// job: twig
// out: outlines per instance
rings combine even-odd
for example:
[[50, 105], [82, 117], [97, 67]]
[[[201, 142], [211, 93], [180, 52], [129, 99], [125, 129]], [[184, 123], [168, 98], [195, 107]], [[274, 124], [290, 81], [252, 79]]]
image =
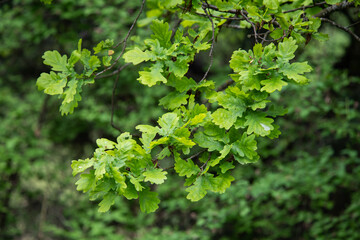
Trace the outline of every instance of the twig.
[[207, 161], [200, 167], [201, 171], [203, 171], [205, 166], [207, 166], [207, 164], [211, 158], [212, 153], [210, 151]]
[[360, 37], [358, 36], [353, 32], [346, 27], [342, 26], [331, 20], [326, 18], [320, 18], [321, 21], [327, 22], [340, 29], [345, 31], [353, 36], [356, 40], [360, 42]]
[[228, 80], [217, 88], [216, 91], [217, 92], [223, 91], [224, 90], [229, 86], [234, 83], [234, 80], [230, 79], [231, 80]]
[[231, 10], [225, 11], [219, 10], [217, 6], [206, 3], [208, 2], [203, 2], [202, 5], [203, 9], [204, 7], [207, 8], [220, 12], [227, 13], [237, 14], [240, 12], [237, 10]]
[[300, 10], [305, 10], [303, 9], [311, 8], [316, 6], [320, 6], [326, 4], [325, 0], [324, 2], [316, 3], [312, 4], [314, 5], [309, 5], [300, 7], [293, 9], [282, 12], [283, 13], [288, 13]]
[[205, 149], [202, 150], [187, 158], [188, 159], [192, 159], [198, 156], [207, 150]]
[[113, 47], [114, 49], [118, 47], [119, 45], [123, 44], [123, 46], [122, 50], [120, 54], [116, 59], [112, 65], [106, 68], [100, 72], [95, 75], [95, 77], [96, 77], [109, 70], [110, 69], [112, 69], [117, 63], [119, 59], [120, 59], [124, 52], [127, 44], [127, 41], [130, 36], [131, 32], [135, 26], [143, 10], [146, 0], [143, 0], [143, 1], [140, 8], [139, 12], [137, 16], [133, 22], [126, 36], [123, 41], [119, 42], [116, 46]]
[[118, 68], [118, 69], [111, 73], [106, 75], [102, 76], [95, 77], [95, 79], [98, 79], [110, 77], [115, 75], [120, 72], [124, 69], [130, 65], [131, 65], [131, 63], [127, 63], [123, 65]]
[[115, 97], [116, 89], [120, 74], [118, 74], [115, 80], [112, 93], [111, 106], [111, 126], [120, 132], [122, 132], [120, 128], [119, 128], [114, 124], [113, 119], [115, 107]]
[[199, 82], [203, 81], [207, 76], [213, 63], [213, 50], [215, 43], [215, 29], [213, 20], [210, 16], [207, 8], [203, 5], [203, 9], [208, 18], [211, 23], [212, 31], [212, 36], [211, 40], [212, 42], [209, 54], [210, 59], [210, 63], [208, 68], [201, 80]]
[[353, 27], [354, 26], [360, 23], [360, 21], [353, 23], [346, 27], [347, 28]]
[[335, 11], [347, 8], [352, 7], [354, 6], [354, 2], [348, 2], [344, 1], [344, 2], [330, 6], [324, 9], [320, 12], [314, 15], [313, 17], [323, 17]]
[[248, 23], [250, 23], [253, 28], [255, 40], [257, 44], [258, 42], [256, 28], [255, 24], [251, 21], [249, 19], [246, 15], [245, 11], [241, 10], [240, 13], [245, 19]]

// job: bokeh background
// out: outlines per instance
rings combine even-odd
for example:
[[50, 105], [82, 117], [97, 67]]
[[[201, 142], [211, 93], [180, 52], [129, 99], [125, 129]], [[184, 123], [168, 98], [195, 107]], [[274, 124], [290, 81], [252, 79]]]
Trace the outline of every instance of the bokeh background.
[[[90, 49], [100, 41], [109, 38], [119, 42], [126, 34], [138, 10], [138, 1], [111, 0], [68, 0], [56, 1], [51, 5], [44, 5], [38, 0], [1, 0], [0, 5], [0, 239], [39, 240], [58, 239], [95, 240], [132, 239], [147, 240], [164, 239], [171, 240], [294, 239], [337, 239], [356, 240], [360, 238], [360, 44], [348, 34], [330, 26], [321, 27], [323, 32], [329, 34], [329, 40], [323, 43], [312, 39], [306, 47], [298, 49], [298, 59], [309, 61], [315, 70], [308, 75], [312, 82], [304, 87], [287, 86], [283, 92], [274, 96], [274, 100], [289, 109], [287, 115], [278, 120], [283, 134], [276, 140], [263, 139], [259, 144], [260, 161], [255, 164], [239, 166], [233, 173], [236, 180], [224, 195], [209, 194], [199, 202], [193, 203], [187, 200], [182, 178], [170, 175], [168, 181], [157, 189], [161, 201], [160, 208], [154, 214], [144, 214], [140, 212], [137, 202], [119, 199], [108, 213], [102, 214], [97, 212], [97, 202], [90, 202], [85, 194], [77, 192], [70, 165], [73, 159], [90, 157], [95, 147], [95, 140], [103, 136], [115, 140], [119, 132], [110, 126], [111, 106], [111, 94], [115, 78], [101, 78], [92, 86], [84, 88], [83, 98], [73, 115], [61, 117], [58, 110], [60, 102], [56, 97], [48, 97], [37, 90], [35, 83], [40, 73], [50, 70], [41, 62], [44, 51], [57, 49], [61, 54], [68, 54], [76, 48], [78, 39], [82, 38], [84, 47]], [[114, 122], [122, 129], [133, 133], [137, 124], [154, 123], [164, 110], [156, 104], [166, 92], [167, 88], [159, 86], [148, 88], [137, 83], [137, 67], [130, 67], [121, 73], [116, 96], [117, 101]], [[231, 73], [228, 63], [232, 52], [239, 48], [248, 49], [253, 42], [247, 36], [247, 30], [223, 29], [217, 40], [214, 64], [209, 78], [220, 84], [227, 80], [227, 74]], [[206, 55], [200, 55], [191, 68], [191, 73], [194, 77], [201, 76], [208, 66]], [[345, 10], [329, 17], [347, 26], [355, 15]], [[149, 34], [148, 27], [135, 30], [137, 35]], [[353, 30], [360, 36], [360, 28], [358, 24]]]

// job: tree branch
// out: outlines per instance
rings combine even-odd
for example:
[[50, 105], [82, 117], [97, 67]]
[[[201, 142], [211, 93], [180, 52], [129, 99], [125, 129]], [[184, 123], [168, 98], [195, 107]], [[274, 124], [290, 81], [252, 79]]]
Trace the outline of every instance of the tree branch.
[[141, 14], [143, 10], [146, 0], [143, 0], [143, 1], [140, 8], [139, 12], [137, 16], [133, 22], [126, 36], [123, 41], [120, 42], [112, 48], [116, 49], [119, 45], [123, 44], [123, 46], [122, 50], [120, 54], [116, 59], [112, 65], [106, 68], [100, 72], [95, 75], [95, 77], [96, 77], [109, 70], [113, 68], [117, 63], [123, 54], [125, 50], [127, 43], [128, 38], [129, 38], [131, 33]]
[[210, 50], [209, 55], [210, 59], [210, 63], [208, 68], [201, 80], [199, 82], [203, 81], [207, 76], [210, 70], [213, 63], [213, 50], [215, 43], [215, 29], [213, 20], [210, 16], [210, 15], [207, 8], [203, 6], [203, 9], [208, 18], [211, 23], [212, 31], [212, 36], [211, 41], [212, 41]]
[[326, 18], [320, 18], [321, 21], [327, 22], [340, 29], [345, 31], [353, 36], [356, 40], [360, 42], [360, 37], [356, 35], [356, 34], [346, 27], [342, 26], [331, 20]]
[[322, 17], [326, 16], [335, 11], [336, 11], [352, 7], [354, 6], [354, 2], [347, 2], [345, 1], [338, 4], [332, 5], [324, 9], [320, 12], [314, 15], [313, 17]]

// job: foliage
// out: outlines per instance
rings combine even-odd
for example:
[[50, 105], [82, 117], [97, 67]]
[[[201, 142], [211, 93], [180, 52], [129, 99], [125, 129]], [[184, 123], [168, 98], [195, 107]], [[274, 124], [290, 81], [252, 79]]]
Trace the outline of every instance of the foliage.
[[[92, 159], [73, 161], [74, 175], [92, 167], [94, 170], [80, 176], [77, 189], [90, 193], [90, 199], [103, 198], [99, 211], [107, 211], [117, 195], [123, 195], [129, 199], [139, 198], [141, 209], [150, 212], [156, 211], [158, 202], [157, 194], [149, 192], [149, 184], [163, 184], [167, 172], [160, 167], [159, 161], [171, 156], [175, 162], [175, 170], [186, 178], [187, 198], [194, 202], [202, 199], [208, 191], [223, 193], [234, 179], [228, 172], [235, 160], [241, 164], [258, 161], [256, 136], [275, 138], [280, 134], [277, 125], [273, 124], [276, 113], [269, 114], [265, 109], [269, 102], [268, 95], [290, 83], [305, 84], [307, 79], [303, 74], [312, 70], [306, 62], [294, 62], [290, 63], [299, 44], [305, 41], [300, 33], [310, 32], [317, 36], [316, 30], [320, 27], [320, 20], [315, 18], [310, 22], [299, 17], [308, 13], [300, 9], [288, 12], [283, 10], [278, 3], [264, 2], [265, 8], [257, 8], [255, 3], [233, 4], [218, 3], [219, 7], [211, 6], [206, 2], [191, 5], [187, 10], [180, 27], [175, 31], [171, 31], [167, 22], [156, 20], [151, 21], [152, 35], [122, 55], [123, 50], [113, 64], [122, 56], [127, 63], [139, 64], [143, 62], [151, 62], [139, 74], [139, 82], [150, 87], [162, 83], [174, 88], [169, 94], [160, 100], [160, 104], [170, 111], [158, 119], [158, 127], [140, 124], [137, 128], [142, 134], [140, 146], [127, 132], [118, 136], [117, 143], [106, 140], [107, 144], [99, 144]], [[254, 25], [267, 22], [266, 27], [277, 46], [272, 43], [264, 46], [259, 42], [249, 51], [239, 50], [234, 52], [230, 61], [230, 66], [234, 72], [231, 76], [235, 83], [221, 91], [214, 90], [214, 82], [206, 79], [208, 70], [199, 82], [185, 76], [197, 53], [209, 49], [211, 56], [217, 30], [226, 20], [210, 18], [209, 9], [214, 9], [226, 19], [228, 8], [238, 9], [246, 22]], [[77, 50], [74, 50], [70, 57], [62, 56], [57, 52], [48, 51], [43, 56], [45, 64], [52, 66], [52, 70], [61, 72], [43, 73], [38, 79], [37, 84], [40, 90], [52, 95], [59, 94], [64, 98], [60, 111], [64, 114], [71, 113], [81, 99], [80, 94], [84, 82], [92, 83], [95, 77], [94, 73], [100, 65], [100, 59], [85, 49], [81, 50], [81, 40]], [[182, 160], [193, 157], [191, 150], [196, 145], [209, 151], [194, 153], [199, 156], [196, 164]], [[109, 49], [112, 45], [110, 40], [99, 44], [94, 50], [96, 54]], [[202, 11], [210, 21], [198, 28], [192, 27], [204, 21], [197, 14]], [[83, 74], [77, 74], [74, 68], [75, 63], [80, 60], [84, 66]], [[180, 2], [164, 4], [163, 8], [174, 12]], [[110, 65], [111, 56], [102, 59], [105, 67]], [[206, 106], [203, 101], [220, 106], [214, 111], [211, 105]], [[276, 30], [288, 32], [282, 36], [275, 36]], [[198, 93], [204, 96], [200, 101], [194, 98]], [[274, 21], [280, 22], [278, 29], [274, 25]], [[160, 147], [161, 153], [154, 151]], [[143, 204], [146, 198], [147, 205]]]
[[[74, 114], [62, 117], [56, 112], [56, 106], [65, 99], [63, 94], [58, 94], [60, 101], [37, 92], [33, 84], [43, 72], [49, 73], [50, 67], [41, 65], [41, 54], [49, 49], [56, 49], [62, 59], [67, 55], [67, 62], [77, 42], [82, 37], [81, 51], [87, 47], [101, 62], [103, 56], [112, 56], [112, 64], [121, 53], [117, 48], [99, 53], [94, 48], [103, 39], [124, 37], [140, 7], [138, 2], [113, 1], [112, 5], [103, 1], [62, 1], [47, 5], [31, 0], [7, 2], [0, 7], [1, 15], [0, 27], [2, 34], [0, 77], [1, 86], [0, 173], [0, 239], [55, 239], [321, 239], [357, 239], [359, 226], [359, 142], [359, 99], [358, 94], [359, 78], [350, 76], [345, 71], [337, 70], [337, 63], [357, 60], [343, 58], [345, 49], [353, 53], [356, 48], [348, 48], [349, 37], [333, 29], [310, 34], [304, 32], [305, 42], [297, 44], [296, 57], [288, 63], [307, 62], [315, 70], [305, 76], [312, 82], [300, 88], [294, 84], [279, 86], [264, 88], [263, 92], [271, 91], [264, 108], [253, 109], [246, 104], [246, 109], [229, 130], [224, 129], [230, 125], [217, 126], [213, 119], [214, 112], [240, 114], [243, 108], [242, 100], [231, 89], [244, 83], [228, 81], [227, 75], [239, 76], [239, 72], [230, 70], [228, 63], [234, 51], [256, 54], [253, 41], [244, 37], [255, 33], [250, 23], [242, 21], [225, 22], [218, 28], [220, 16], [239, 17], [231, 13], [230, 2], [211, 1], [227, 13], [207, 8], [209, 16], [214, 20], [216, 44], [213, 44], [211, 22], [201, 7], [195, 15], [187, 1], [179, 13], [177, 6], [182, 1], [147, 1], [146, 18], [139, 18], [136, 34], [123, 56], [137, 48], [144, 54], [152, 48], [145, 39], [161, 41], [146, 26], [156, 19], [163, 24], [169, 22], [168, 32], [183, 31], [182, 40], [195, 39], [188, 31], [208, 31], [203, 39], [204, 47], [213, 52], [212, 69], [200, 83], [211, 59], [205, 49], [194, 55], [194, 60], [189, 62], [188, 71], [179, 82], [174, 74], [167, 76], [171, 65], [176, 71], [180, 65], [170, 63], [186, 56], [177, 48], [169, 55], [156, 52], [156, 61], [149, 59], [120, 73], [114, 99], [110, 93], [117, 74], [105, 78], [95, 77], [104, 67], [99, 67], [90, 78], [94, 77], [95, 82], [81, 89], [81, 100]], [[88, 159], [73, 162], [74, 173], [91, 176], [97, 174], [100, 191], [116, 184], [119, 189], [110, 189], [109, 193], [89, 191], [105, 200], [97, 202], [89, 202], [86, 196], [76, 192], [73, 185], [77, 179], [71, 178], [70, 161], [83, 156], [94, 156]], [[139, 78], [138, 71], [147, 72], [157, 62], [162, 62], [166, 85], [161, 81], [149, 88], [140, 86], [134, 79]], [[151, 165], [140, 169], [140, 185], [131, 182], [132, 171], [120, 166], [123, 160], [136, 169], [132, 154], [151, 152]], [[272, 119], [282, 128], [282, 137], [267, 135], [273, 139], [259, 137], [264, 128], [252, 127], [257, 133], [247, 134], [252, 118], [245, 118], [249, 114], [260, 120], [260, 124], [273, 125]], [[66, 81], [69, 85], [70, 76], [85, 75], [84, 63], [80, 60], [66, 71], [52, 71], [57, 75], [70, 73]], [[330, 16], [344, 26], [350, 25], [353, 15], [344, 8], [341, 14]], [[117, 169], [126, 174], [124, 197], [140, 197], [139, 202], [116, 197], [112, 193], [124, 190], [123, 177]], [[117, 143], [118, 131], [109, 125], [113, 109], [114, 124], [123, 130], [132, 132], [133, 137], [124, 134]], [[186, 191], [179, 189], [184, 180], [199, 175], [199, 169], [203, 172]], [[182, 122], [187, 113], [190, 121], [184, 128], [192, 129], [189, 138], [185, 130], [177, 130]], [[325, 44], [312, 40], [303, 48], [309, 37], [323, 38], [328, 33], [329, 39]], [[306, 8], [307, 14], [314, 14], [329, 5], [321, 5], [316, 8]], [[298, 41], [297, 35], [292, 32], [279, 41]], [[138, 211], [150, 211], [158, 206], [156, 198], [162, 199], [156, 213], [144, 214]], [[288, 83], [295, 83], [285, 72], [277, 73]], [[257, 26], [258, 43], [267, 31]], [[206, 192], [207, 196], [198, 202], [187, 201], [187, 195], [194, 199], [201, 197]], [[123, 66], [125, 60], [119, 59], [111, 73]], [[100, 202], [102, 212], [112, 206], [108, 213], [98, 213], [95, 206]], [[269, 79], [260, 79], [260, 90], [267, 85]], [[248, 67], [260, 66], [259, 62], [249, 60]], [[141, 192], [131, 190], [128, 186], [144, 187]], [[184, 19], [178, 29], [176, 23], [176, 16]], [[274, 41], [276, 54], [280, 54], [280, 45]], [[194, 101], [193, 114], [189, 110], [189, 101]], [[227, 181], [232, 185], [221, 195], [217, 194], [227, 187]], [[115, 159], [111, 152], [127, 157]], [[302, 27], [297, 26], [297, 32], [306, 31], [307, 27]], [[280, 8], [298, 7], [281, 3]], [[163, 108], [156, 105], [160, 102], [167, 112], [162, 118]], [[264, 40], [262, 50], [272, 44]], [[239, 166], [238, 161], [255, 162]], [[213, 188], [222, 180], [224, 187]], [[224, 124], [224, 119], [219, 118], [217, 124]], [[170, 40], [172, 45], [176, 40], [174, 35]], [[87, 186], [84, 181], [76, 186]], [[117, 104], [110, 106], [113, 99]], [[267, 40], [273, 40], [269, 34]]]

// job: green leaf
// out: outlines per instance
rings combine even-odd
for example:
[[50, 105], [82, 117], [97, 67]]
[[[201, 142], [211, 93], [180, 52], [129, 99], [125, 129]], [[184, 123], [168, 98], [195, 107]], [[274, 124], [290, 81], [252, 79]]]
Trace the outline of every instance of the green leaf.
[[200, 147], [204, 148], [208, 148], [208, 151], [216, 151], [214, 150], [220, 151], [223, 149], [223, 145], [219, 142], [214, 139], [213, 137], [206, 135], [202, 132], [199, 132], [195, 133], [193, 141], [194, 140]]
[[73, 102], [77, 92], [78, 84], [77, 80], [75, 78], [71, 80], [70, 80], [67, 85], [68, 87], [64, 93], [64, 98], [63, 103], [69, 103]]
[[160, 105], [164, 106], [166, 108], [172, 110], [177, 108], [181, 106], [181, 105], [185, 105], [189, 96], [189, 95], [186, 94], [186, 92], [181, 93], [177, 92], [172, 92], [160, 99], [159, 104]]
[[140, 192], [139, 193], [139, 198], [140, 208], [142, 212], [150, 213], [156, 211], [154, 210], [158, 209], [158, 205], [160, 202], [160, 201], [157, 196], [159, 195], [155, 192], [152, 192], [147, 189], [144, 190]]
[[312, 70], [311, 66], [308, 65], [307, 62], [295, 62], [295, 63], [283, 65], [285, 66], [281, 68], [280, 71], [290, 79], [291, 79], [300, 84], [304, 84], [308, 82], [308, 80], [305, 76], [299, 75], [306, 72], [310, 72]]
[[232, 56], [230, 62], [230, 66], [234, 71], [235, 72], [239, 72], [246, 69], [249, 64], [249, 63], [251, 60], [248, 53], [246, 51], [242, 50], [237, 50], [239, 51], [235, 51]]
[[120, 185], [120, 189], [126, 189], [127, 187], [126, 182], [125, 184], [126, 178], [122, 173], [121, 175], [121, 172], [119, 170], [112, 166], [111, 167], [111, 172], [115, 181]]
[[159, 131], [159, 134], [163, 136], [168, 136], [172, 134], [177, 126], [178, 126], [179, 118], [176, 113], [165, 113], [158, 121], [158, 122], [161, 128]]
[[220, 167], [221, 171], [221, 173], [225, 173], [229, 170], [235, 168], [235, 167], [232, 162], [224, 161], [225, 162], [221, 163]]
[[265, 136], [270, 134], [270, 131], [274, 129], [271, 123], [275, 120], [268, 118], [267, 118], [265, 113], [259, 112], [250, 112], [246, 117], [245, 127], [246, 126], [248, 126], [247, 133], [248, 134], [254, 133], [257, 134], [261, 136]]
[[175, 170], [179, 175], [180, 176], [185, 176], [188, 178], [199, 173], [200, 172], [200, 168], [196, 165], [195, 165], [191, 159], [186, 160], [188, 161], [183, 160], [179, 157], [175, 157]]
[[246, 94], [240, 91], [236, 94], [230, 91], [232, 89], [235, 91], [236, 88], [231, 88], [227, 89], [226, 94], [222, 93], [218, 93], [216, 97], [216, 99], [220, 105], [229, 110], [231, 111], [234, 116], [234, 114], [241, 117], [244, 111], [246, 111], [245, 95]]
[[263, 2], [266, 7], [272, 9], [277, 9], [279, 7], [279, 3], [278, 0], [264, 0]]
[[138, 179], [131, 176], [130, 179], [130, 181], [134, 186], [136, 190], [137, 191], [139, 192], [143, 190], [144, 188], [141, 184], [139, 180]]
[[296, 40], [295, 40], [292, 38], [286, 38], [282, 41], [284, 42], [279, 43], [278, 50], [278, 58], [283, 62], [287, 62], [295, 57], [294, 53], [298, 47], [296, 44]]
[[186, 191], [189, 192], [186, 198], [193, 202], [198, 201], [204, 197], [207, 193], [208, 183], [207, 185], [206, 177], [204, 176], [199, 176], [196, 180], [193, 185], [187, 188]]
[[219, 108], [212, 114], [213, 122], [217, 125], [228, 130], [229, 129], [232, 127], [235, 122], [237, 118], [237, 115], [230, 111], [222, 108]]
[[269, 93], [271, 93], [277, 90], [280, 91], [281, 91], [282, 87], [287, 85], [288, 84], [284, 81], [283, 81], [281, 76], [275, 76], [269, 79], [270, 80], [265, 80], [261, 81], [261, 83], [263, 86], [261, 89], [261, 91], [265, 91]]
[[88, 158], [84, 160], [73, 160], [71, 166], [73, 170], [73, 176], [77, 175], [78, 173], [82, 172], [88, 168], [93, 166], [94, 162], [94, 159], [92, 158], [90, 159]]
[[99, 148], [110, 149], [114, 149], [114, 148], [116, 144], [116, 143], [105, 138], [99, 138], [101, 139], [97, 139], [96, 142], [96, 143]]
[[159, 40], [160, 45], [164, 47], [168, 47], [169, 46], [172, 33], [173, 32], [169, 30], [169, 24], [166, 22], [165, 22], [158, 20], [154, 20], [151, 25], [151, 27], [150, 27], [154, 34], [151, 36], [154, 40], [155, 39]]
[[150, 68], [150, 71], [139, 71], [139, 73], [140, 77], [136, 80], [138, 80], [144, 85], [146, 85], [150, 87], [154, 85], [158, 82], [161, 82], [166, 83], [167, 81], [167, 79], [160, 73], [163, 72], [162, 68], [158, 65], [152, 65], [154, 66]]
[[135, 48], [131, 50], [126, 52], [123, 56], [125, 62], [130, 63], [130, 62], [136, 65], [144, 61], [148, 61], [151, 60], [152, 56], [149, 52], [145, 51], [145, 52], [140, 49], [141, 48], [136, 47]]
[[160, 169], [153, 168], [144, 172], [143, 174], [145, 177], [145, 182], [150, 182], [156, 184], [161, 184], [165, 182], [163, 181], [167, 179], [166, 175], [167, 173], [167, 172]]
[[99, 207], [98, 211], [101, 212], [107, 212], [110, 208], [115, 202], [116, 194], [112, 192], [108, 192], [104, 197], [102, 201], [99, 203]]
[[215, 183], [216, 183], [215, 187], [216, 188], [211, 191], [217, 192], [221, 194], [225, 192], [226, 189], [230, 187], [231, 183], [231, 182], [235, 180], [229, 173], [224, 173], [226, 174], [221, 174], [215, 178]]
[[66, 86], [67, 80], [66, 78], [62, 78], [57, 74], [54, 72], [50, 72], [50, 74], [46, 73], [42, 73], [38, 79], [36, 85], [37, 85], [39, 90], [44, 90], [44, 93], [51, 95], [53, 95], [62, 94], [63, 92], [64, 87]]
[[59, 52], [55, 50], [51, 51], [46, 51], [43, 56], [42, 58], [44, 59], [44, 64], [51, 66], [53, 71], [57, 71], [66, 72], [68, 71], [67, 64], [67, 56], [65, 55], [61, 56]]
[[168, 61], [167, 64], [169, 67], [169, 72], [173, 73], [175, 76], [180, 78], [184, 76], [188, 71], [189, 65], [187, 59], [186, 59], [183, 57], [177, 57], [179, 58], [175, 61]]
[[92, 170], [92, 172], [88, 174], [82, 174], [80, 175], [80, 179], [75, 183], [77, 186], [77, 190], [80, 191], [86, 192], [95, 187], [96, 180]]
[[192, 88], [196, 87], [197, 85], [195, 81], [191, 78], [184, 77], [180, 78], [175, 77], [173, 74], [171, 74], [168, 80], [168, 85], [174, 87], [177, 91], [182, 92], [186, 92]]
[[121, 188], [123, 196], [129, 200], [133, 199], [137, 199], [138, 198], [138, 194], [137, 190], [136, 190], [134, 185], [128, 182], [126, 182], [127, 188], [123, 189], [122, 190]]
[[206, 119], [207, 114], [203, 113], [201, 113], [193, 117], [190, 121], [189, 125], [193, 126], [196, 125], [200, 124], [200, 123], [204, 122], [205, 117]]
[[105, 160], [106, 161], [102, 161], [97, 164], [97, 166], [94, 166], [95, 170], [95, 175], [97, 180], [101, 179], [106, 172], [106, 166], [107, 162], [106, 160], [107, 156], [105, 155], [103, 155], [101, 160]]
[[241, 138], [241, 139], [233, 143], [232, 150], [231, 148], [233, 155], [234, 153], [234, 157], [245, 157], [249, 159], [250, 160], [254, 159], [257, 155], [257, 151], [256, 153], [257, 147], [257, 143], [255, 140], [255, 135], [246, 136], [248, 135], [245, 133], [244, 132]]
[[215, 159], [209, 162], [209, 166], [213, 167], [214, 166], [215, 166], [223, 159], [227, 156], [230, 151], [232, 147], [232, 145], [225, 145], [223, 149], [220, 152], [221, 155]]
[[76, 94], [74, 96], [73, 101], [69, 102], [65, 102], [63, 101], [61, 106], [60, 107], [61, 116], [62, 115], [66, 114], [65, 115], [73, 113], [74, 109], [78, 106], [78, 101], [81, 101], [81, 94], [80, 96], [79, 91], [82, 89], [80, 88], [79, 90], [79, 85]]

